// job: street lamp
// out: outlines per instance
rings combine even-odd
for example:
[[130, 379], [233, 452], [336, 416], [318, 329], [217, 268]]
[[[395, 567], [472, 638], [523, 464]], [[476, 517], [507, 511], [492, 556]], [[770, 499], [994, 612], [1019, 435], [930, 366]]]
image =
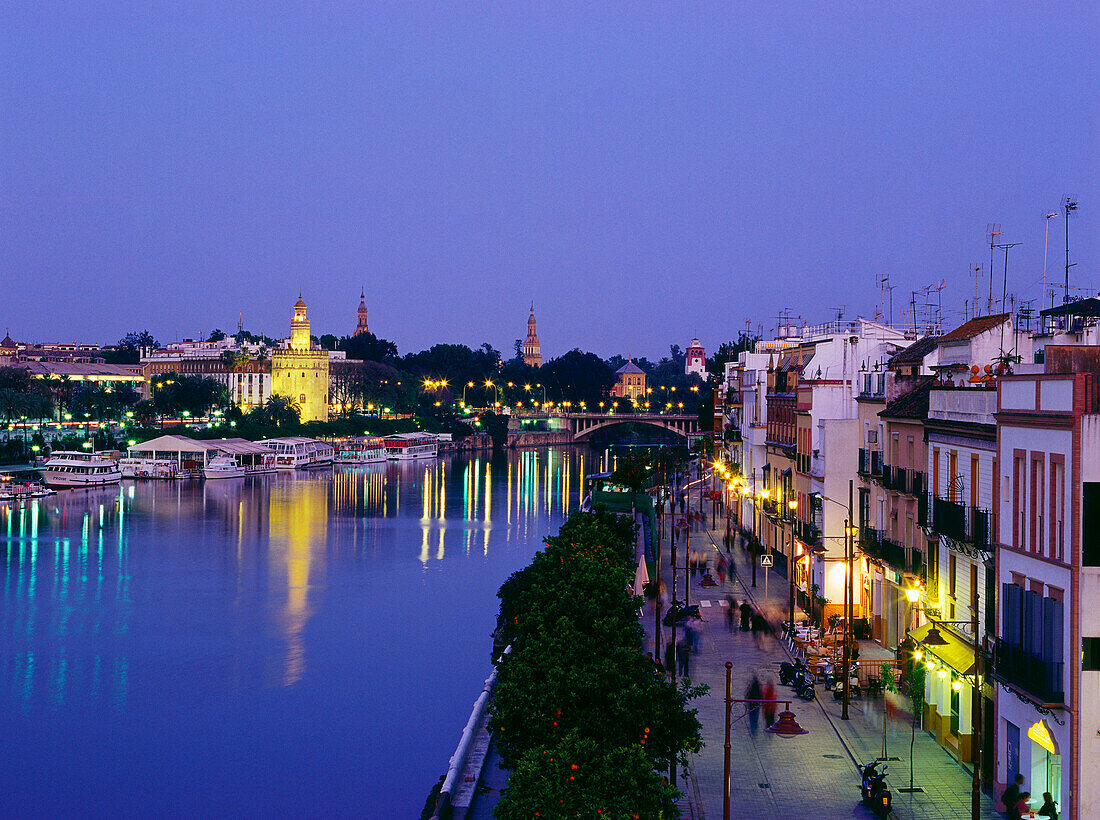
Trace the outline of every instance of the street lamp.
[[794, 534], [794, 516], [797, 509], [798, 503], [794, 498], [787, 501], [790, 512], [790, 545], [788, 559], [788, 571], [790, 592], [789, 607], [789, 619], [790, 627], [793, 633], [795, 618], [795, 594], [794, 571], [795, 567], [794, 544], [795, 539]]
[[[979, 632], [978, 614], [980, 607], [980, 595], [976, 593], [971, 619], [955, 621], [941, 620], [929, 616], [932, 625], [924, 639], [919, 643], [930, 647], [950, 645], [940, 632], [937, 625], [970, 625], [972, 633], [972, 647], [974, 654], [974, 680], [972, 698], [972, 727], [974, 738], [974, 751], [972, 785], [972, 801], [971, 810], [972, 820], [980, 820], [981, 812], [981, 786], [980, 777], [982, 745], [981, 663], [982, 659], [979, 641]], [[961, 683], [957, 680], [952, 683], [955, 691], [961, 690]], [[942, 681], [946, 676], [946, 670], [941, 668], [938, 674]], [[907, 598], [914, 600], [909, 597], [910, 590], [906, 590]], [[958, 689], [954, 687], [954, 683], [959, 683]]]
[[847, 506], [821, 493], [813, 493], [812, 496], [828, 501], [846, 510], [846, 516], [844, 524], [845, 568], [844, 633], [843, 664], [843, 702], [841, 719], [849, 721], [850, 683], [851, 674], [850, 663], [851, 644], [853, 631], [852, 627], [853, 597], [852, 583], [853, 579], [854, 535], [856, 531], [853, 520], [853, 479], [848, 481], [848, 502]]
[[725, 721], [723, 803], [723, 820], [730, 820], [730, 799], [731, 751], [730, 728], [731, 708], [733, 703], [749, 704], [753, 709], [765, 704], [783, 704], [784, 708], [773, 725], [765, 728], [767, 732], [786, 738], [808, 734], [808, 731], [798, 724], [793, 713], [790, 709], [792, 701], [756, 699], [732, 699], [732, 663], [727, 661], [725, 665], [726, 674]]

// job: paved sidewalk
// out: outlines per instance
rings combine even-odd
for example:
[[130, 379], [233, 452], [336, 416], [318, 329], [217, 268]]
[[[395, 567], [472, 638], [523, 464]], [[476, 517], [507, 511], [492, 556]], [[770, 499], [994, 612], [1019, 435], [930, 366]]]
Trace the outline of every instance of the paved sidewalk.
[[[870, 818], [872, 813], [860, 804], [858, 765], [878, 757], [882, 751], [883, 699], [856, 700], [849, 706], [850, 721], [840, 720], [841, 705], [820, 685], [815, 702], [800, 701], [789, 687], [778, 685], [778, 663], [789, 658], [786, 647], [776, 638], [765, 638], [758, 648], [750, 633], [726, 629], [726, 597], [747, 600], [774, 624], [786, 618], [790, 582], [776, 573], [758, 567], [758, 586], [751, 589], [748, 555], [735, 546], [733, 553], [735, 570], [725, 585], [701, 587], [702, 573], [690, 576], [690, 603], [699, 603], [704, 622], [698, 653], [691, 656], [689, 674], [692, 682], [709, 684], [711, 693], [696, 702], [706, 747], [692, 759], [689, 773], [680, 777], [683, 816], [698, 820], [719, 820], [723, 810], [725, 661], [732, 661], [732, 698], [744, 698], [751, 676], [774, 681], [778, 699], [793, 698], [792, 710], [808, 735], [786, 739], [764, 732], [763, 720], [754, 734], [743, 705], [734, 704], [731, 725], [731, 816], [755, 818]], [[905, 698], [891, 697], [892, 716], [886, 721], [889, 777], [895, 815], [904, 820], [970, 820], [971, 774], [918, 727], [913, 745], [914, 784], [925, 791], [906, 795], [897, 790], [909, 785], [911, 726]], [[707, 549], [712, 567], [724, 534], [724, 521], [720, 530], [690, 532], [690, 549]], [[653, 648], [654, 611], [651, 605], [645, 606], [641, 619], [647, 637], [646, 652]], [[667, 518], [662, 545], [662, 577], [671, 593]], [[678, 598], [683, 600], [683, 537], [678, 542]], [[861, 642], [861, 657], [874, 657], [873, 651], [889, 654], [871, 642]], [[983, 817], [998, 818], [987, 795], [983, 795]], [[769, 598], [763, 598], [767, 571]], [[668, 641], [668, 628], [662, 628], [662, 639]]]

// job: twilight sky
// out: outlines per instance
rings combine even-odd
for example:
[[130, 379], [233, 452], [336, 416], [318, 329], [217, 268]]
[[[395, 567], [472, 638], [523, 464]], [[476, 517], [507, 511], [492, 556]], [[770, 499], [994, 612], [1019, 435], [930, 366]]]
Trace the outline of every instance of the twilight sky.
[[[1081, 202], [1070, 224], [1071, 284], [1099, 288], [1100, 7], [1093, 3], [765, 3], [345, 2], [112, 2], [0, 4], [0, 326], [19, 340], [114, 341], [129, 330], [147, 328], [163, 341], [237, 325], [285, 336], [293, 302], [302, 291], [316, 333], [352, 331], [361, 284], [366, 287], [371, 328], [407, 352], [440, 341], [491, 344], [509, 353], [534, 299], [545, 356], [581, 348], [656, 357], [697, 335], [710, 350], [750, 322], [770, 330], [784, 307], [812, 322], [829, 320], [833, 306], [872, 317], [882, 300], [874, 277], [889, 275], [896, 323], [906, 322], [910, 290], [945, 280], [945, 324], [957, 324], [975, 289], [971, 265], [990, 266], [986, 223], [1000, 222], [1010, 243], [1009, 291], [1038, 300], [1043, 276], [1044, 218], [1069, 193]], [[1062, 282], [1065, 237], [1062, 217], [1050, 220], [1048, 278]]]

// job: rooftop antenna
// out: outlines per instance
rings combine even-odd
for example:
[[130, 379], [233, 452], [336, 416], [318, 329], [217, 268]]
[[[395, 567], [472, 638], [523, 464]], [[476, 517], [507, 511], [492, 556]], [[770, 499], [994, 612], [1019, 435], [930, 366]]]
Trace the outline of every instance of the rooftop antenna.
[[992, 314], [993, 294], [992, 277], [992, 273], [994, 261], [994, 249], [996, 245], [996, 239], [1003, 234], [1000, 223], [987, 223], [987, 233], [990, 243], [989, 291], [987, 306], [987, 314]]
[[[1007, 292], [1007, 279], [1008, 257], [1009, 249], [1022, 243], [1016, 243], [1007, 243], [995, 245], [996, 247], [1004, 249], [1005, 254], [1004, 269], [1004, 274], [1002, 290], [1001, 313], [1005, 312]], [[1006, 356], [1003, 345], [1004, 325], [1002, 321], [1000, 335], [1001, 339], [1000, 344], [1000, 352], [1002, 357]]]
[[888, 323], [891, 327], [893, 323], [892, 300], [892, 291], [896, 286], [889, 285], [889, 275], [876, 275], [876, 281], [877, 285], [883, 294], [883, 302], [885, 307], [888, 299], [889, 310], [888, 319]]
[[1073, 198], [1067, 195], [1063, 205], [1063, 211], [1065, 218], [1065, 251], [1066, 259], [1065, 268], [1064, 303], [1070, 302], [1069, 293], [1069, 269], [1076, 264], [1069, 261], [1069, 216], [1078, 209], [1077, 201]]
[[979, 309], [979, 281], [982, 269], [981, 263], [976, 263], [971, 266], [971, 273], [974, 279], [975, 297], [973, 303], [976, 319]]
[[1045, 301], [1047, 288], [1047, 253], [1049, 237], [1049, 223], [1051, 219], [1059, 216], [1058, 212], [1047, 212], [1045, 216], [1044, 260], [1043, 269], [1043, 286], [1040, 299], [1039, 309], [1042, 310]]

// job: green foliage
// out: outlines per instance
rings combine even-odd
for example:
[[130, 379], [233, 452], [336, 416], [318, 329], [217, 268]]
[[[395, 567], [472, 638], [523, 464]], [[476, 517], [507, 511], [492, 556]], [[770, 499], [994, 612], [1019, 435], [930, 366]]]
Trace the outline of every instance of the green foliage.
[[886, 663], [881, 664], [879, 679], [883, 692], [896, 693], [898, 690], [898, 680], [891, 665]]
[[614, 371], [599, 357], [592, 353], [574, 349], [561, 356], [545, 362], [538, 370], [538, 380], [545, 386], [548, 399], [557, 402], [565, 400], [571, 401], [575, 405], [585, 401], [589, 407], [595, 407], [601, 399], [605, 398], [615, 383]]
[[161, 415], [176, 416], [186, 411], [192, 415], [204, 415], [211, 409], [228, 406], [228, 392], [226, 386], [215, 377], [183, 375], [170, 371], [159, 375], [152, 385], [152, 399]]
[[648, 485], [652, 471], [648, 454], [640, 452], [631, 452], [618, 460], [618, 466], [610, 478], [612, 482], [625, 486], [636, 492], [640, 492]]
[[[560, 806], [567, 816], [592, 815], [599, 806], [607, 806], [611, 816], [624, 816], [622, 806], [629, 805], [628, 815], [657, 816], [673, 793], [653, 788], [661, 784], [653, 772], [701, 747], [700, 725], [688, 702], [706, 692], [706, 687], [675, 686], [663, 676], [656, 676], [651, 662], [639, 651], [642, 634], [636, 613], [639, 600], [628, 593], [633, 577], [635, 527], [629, 518], [599, 512], [573, 514], [526, 568], [512, 575], [500, 588], [499, 643], [511, 644], [513, 650], [501, 659], [491, 707], [491, 724], [504, 765], [515, 770], [509, 786], [509, 799], [497, 817], [557, 816]], [[593, 778], [560, 783], [553, 767], [541, 772], [542, 752], [586, 764]], [[619, 766], [621, 778], [611, 775]]]
[[642, 744], [637, 742], [619, 747], [607, 748], [590, 739], [568, 735], [552, 746], [532, 748], [521, 757], [509, 779], [508, 787], [494, 811], [497, 820], [528, 820], [533, 817], [548, 818], [658, 818], [675, 816], [675, 791], [656, 774]]

